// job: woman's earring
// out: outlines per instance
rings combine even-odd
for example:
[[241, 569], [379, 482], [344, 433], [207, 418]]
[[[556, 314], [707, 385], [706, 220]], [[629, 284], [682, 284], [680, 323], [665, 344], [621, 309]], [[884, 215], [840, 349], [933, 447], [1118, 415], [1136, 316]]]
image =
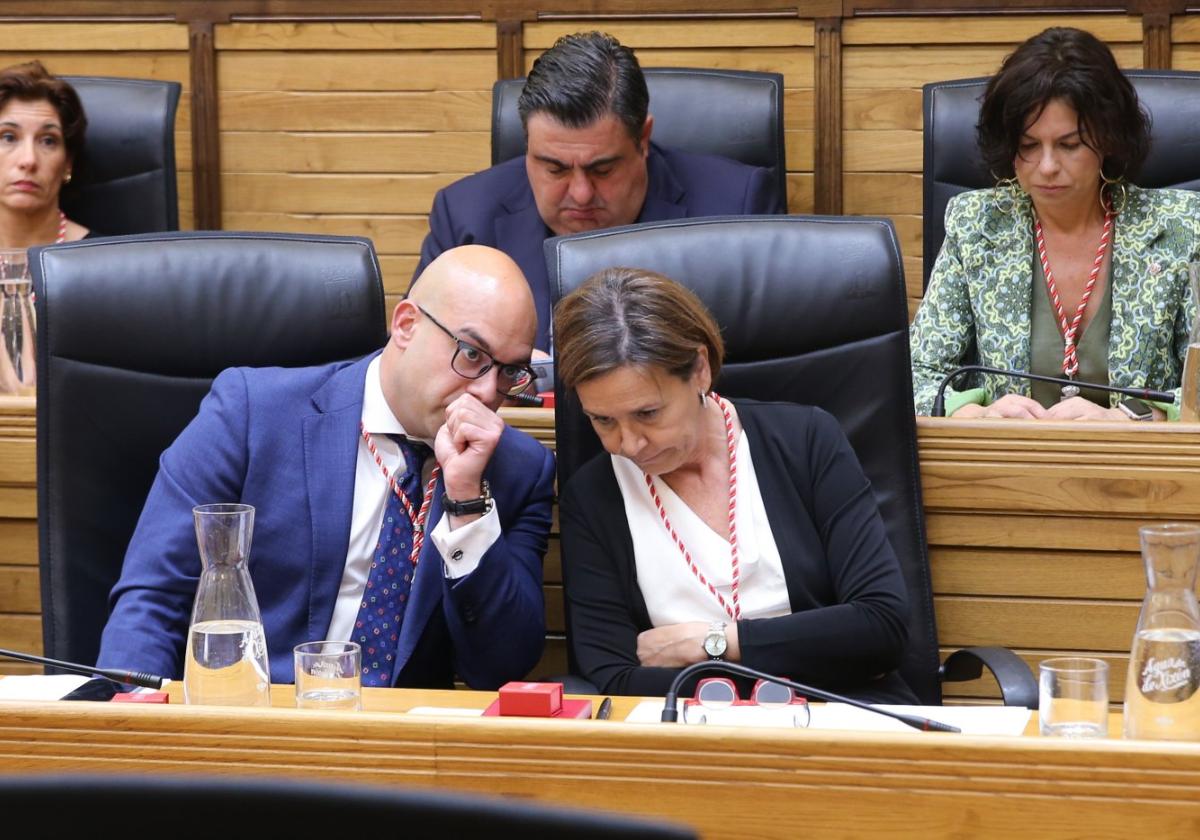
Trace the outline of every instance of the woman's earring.
[[[1128, 199], [1126, 184], [1124, 178], [1109, 179], [1101, 171], [1100, 205], [1106, 213], [1110, 211], [1115, 215], [1119, 215], [1123, 210]], [[1119, 188], [1119, 201], [1116, 195]]]
[[699, 391], [698, 393], [699, 401], [702, 408], [706, 405], [706, 396], [703, 391]]
[[70, 183], [72, 178], [72, 174], [69, 172], [67, 172], [64, 177], [64, 183]]
[[1020, 198], [1024, 193], [1016, 177], [1002, 179], [997, 179], [996, 188], [1001, 191], [1002, 199], [1005, 203], [1000, 209], [1003, 212], [1011, 214], [1015, 213]]

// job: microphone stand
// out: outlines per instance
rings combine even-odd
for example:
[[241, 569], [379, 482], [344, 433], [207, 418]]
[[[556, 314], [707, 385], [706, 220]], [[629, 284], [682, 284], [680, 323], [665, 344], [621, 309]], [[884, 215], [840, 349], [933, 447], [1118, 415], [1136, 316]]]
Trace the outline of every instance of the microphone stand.
[[678, 690], [686, 680], [695, 674], [707, 671], [724, 671], [732, 674], [765, 680], [787, 686], [805, 695], [829, 702], [841, 703], [895, 719], [915, 729], [923, 731], [962, 732], [959, 728], [919, 716], [885, 710], [857, 700], [811, 687], [794, 681], [755, 670], [743, 665], [722, 660], [708, 660], [685, 667], [673, 680], [666, 695], [664, 708], [661, 717], [662, 722], [678, 722], [677, 701]]
[[939, 386], [929, 416], [938, 417], [945, 417], [944, 400], [945, 391], [951, 381], [965, 373], [978, 372], [1014, 378], [1020, 378], [1056, 384], [1120, 394], [1150, 402], [1161, 402], [1172, 403], [1176, 397], [1173, 392], [1153, 390], [1148, 388], [1131, 388], [1091, 383], [1024, 372], [1008, 370], [979, 365], [970, 365], [957, 368], [943, 378]]
[[72, 673], [87, 676], [99, 676], [120, 684], [128, 684], [157, 689], [170, 682], [168, 678], [149, 674], [144, 672], [136, 672], [119, 669], [101, 669], [13, 651], [0, 648], [0, 656], [33, 663], [47, 665]]

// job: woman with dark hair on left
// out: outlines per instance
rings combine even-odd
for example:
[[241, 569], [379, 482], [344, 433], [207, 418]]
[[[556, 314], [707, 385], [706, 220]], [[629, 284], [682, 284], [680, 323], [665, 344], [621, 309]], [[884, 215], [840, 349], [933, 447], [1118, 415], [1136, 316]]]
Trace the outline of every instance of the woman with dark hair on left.
[[58, 205], [63, 186], [70, 183], [82, 152], [87, 121], [78, 95], [68, 83], [51, 75], [39, 61], [33, 61], [0, 70], [0, 249], [19, 249], [82, 239], [89, 235], [88, 229], [66, 217]]

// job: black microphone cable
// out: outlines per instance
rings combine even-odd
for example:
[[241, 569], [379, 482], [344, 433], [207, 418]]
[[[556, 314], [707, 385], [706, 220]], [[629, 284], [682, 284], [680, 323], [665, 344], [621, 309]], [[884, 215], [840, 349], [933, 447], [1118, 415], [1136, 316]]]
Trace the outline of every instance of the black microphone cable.
[[755, 670], [743, 665], [722, 660], [708, 660], [685, 667], [673, 680], [667, 693], [661, 717], [661, 722], [678, 722], [677, 699], [678, 690], [686, 680], [695, 674], [707, 671], [720, 671], [769, 681], [789, 687], [806, 696], [830, 702], [841, 703], [895, 719], [911, 727], [922, 731], [961, 732], [959, 728], [919, 716], [885, 710], [857, 700], [811, 687], [794, 681]]

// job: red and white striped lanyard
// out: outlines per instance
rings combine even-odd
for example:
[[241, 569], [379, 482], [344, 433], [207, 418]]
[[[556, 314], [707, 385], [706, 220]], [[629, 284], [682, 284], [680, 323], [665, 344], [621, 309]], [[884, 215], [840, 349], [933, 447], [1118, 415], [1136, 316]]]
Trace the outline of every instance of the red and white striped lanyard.
[[732, 620], [740, 620], [739, 586], [740, 578], [739, 552], [736, 523], [737, 481], [737, 444], [735, 439], [732, 418], [727, 403], [713, 392], [710, 396], [723, 411], [727, 442], [729, 470], [728, 497], [728, 521], [731, 567], [731, 606], [697, 566], [684, 543], [671, 524], [653, 479], [648, 473], [644, 475], [649, 492], [664, 526], [696, 578], [715, 598]]
[[1073, 318], [1069, 325], [1065, 313], [1053, 276], [1047, 254], [1042, 226], [1035, 214], [1035, 231], [1036, 245], [1041, 262], [1046, 284], [1057, 316], [1064, 341], [1063, 371], [1066, 378], [1074, 378], [1079, 368], [1076, 352], [1079, 331], [1083, 316], [1097, 280], [1110, 240], [1114, 216], [1111, 207], [1106, 207], [1104, 226], [1093, 266]]
[[66, 241], [67, 218], [63, 211], [59, 210], [59, 225], [57, 233], [57, 237], [54, 244], [61, 244]]
[[[381, 470], [390, 487], [402, 504], [413, 528], [413, 537], [410, 558], [411, 565], [415, 568], [418, 564], [419, 554], [424, 542], [426, 524], [435, 486], [440, 474], [440, 465], [435, 465], [425, 488], [419, 512], [415, 511], [411, 502], [389, 470], [383, 463], [370, 434], [360, 420], [360, 431], [370, 453]], [[414, 465], [408, 465], [411, 470]]]

